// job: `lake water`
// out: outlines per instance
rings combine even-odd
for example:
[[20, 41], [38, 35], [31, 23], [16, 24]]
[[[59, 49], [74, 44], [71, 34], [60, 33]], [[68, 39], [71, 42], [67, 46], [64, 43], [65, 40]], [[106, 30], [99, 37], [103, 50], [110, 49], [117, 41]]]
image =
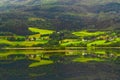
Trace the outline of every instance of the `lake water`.
[[118, 49], [99, 49], [97, 50], [45, 50], [47, 51], [43, 50], [0, 50], [0, 80], [120, 80], [120, 50]]

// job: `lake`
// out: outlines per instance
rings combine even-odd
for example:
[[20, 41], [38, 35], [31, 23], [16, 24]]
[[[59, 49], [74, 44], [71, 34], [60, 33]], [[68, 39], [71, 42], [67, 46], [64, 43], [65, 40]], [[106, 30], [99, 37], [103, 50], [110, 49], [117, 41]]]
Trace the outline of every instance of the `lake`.
[[118, 49], [96, 49], [92, 50], [0, 50], [0, 80], [120, 80], [120, 50]]

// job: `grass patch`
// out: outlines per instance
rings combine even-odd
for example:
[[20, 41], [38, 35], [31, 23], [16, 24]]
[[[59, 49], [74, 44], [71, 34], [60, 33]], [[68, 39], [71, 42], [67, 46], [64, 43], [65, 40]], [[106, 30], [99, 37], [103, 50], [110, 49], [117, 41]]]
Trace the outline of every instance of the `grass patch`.
[[105, 44], [105, 40], [100, 40], [92, 42], [86, 45], [88, 46], [88, 47], [94, 44], [96, 45], [100, 45]]
[[120, 38], [116, 38], [116, 41], [120, 41]]
[[99, 40], [91, 42], [87, 44], [87, 47], [94, 46], [107, 46], [111, 47], [108, 45], [113, 45], [117, 43], [118, 42], [120, 42], [118, 38], [117, 40], [113, 40], [113, 41], [106, 42], [106, 40]]
[[29, 35], [29, 38], [34, 38], [32, 37], [39, 39], [41, 35], [42, 34], [36, 34], [32, 35]]
[[101, 31], [94, 32], [82, 31], [77, 31], [79, 32], [75, 32], [71, 33], [77, 36], [84, 37], [92, 36], [96, 36], [100, 35], [105, 34], [105, 32], [101, 32]]
[[76, 45], [82, 43], [79, 41], [74, 41], [76, 42], [71, 42], [61, 43], [61, 46], [67, 46], [72, 45]]
[[[11, 41], [1, 39], [0, 42], [0, 46], [2, 47], [4, 47], [4, 45], [8, 45], [13, 46], [15, 45], [10, 42]], [[3, 46], [1, 46], [1, 45], [2, 45]]]
[[51, 30], [41, 29], [30, 27], [29, 26], [29, 30], [33, 32], [37, 32], [41, 34], [41, 35], [48, 34], [52, 34], [54, 31]]
[[44, 44], [48, 42], [47, 40], [43, 40], [39, 41], [28, 41], [16, 42], [10, 42], [12, 43], [17, 46], [17, 45], [20, 46], [24, 46], [28, 47], [39, 44]]
[[20, 47], [18, 46], [30, 47], [34, 45], [40, 44], [44, 44], [48, 42], [48, 40], [44, 40], [36, 41], [12, 41], [14, 42], [5, 40], [0, 40], [0, 46], [2, 44], [6, 44], [11, 46], [12, 47]]

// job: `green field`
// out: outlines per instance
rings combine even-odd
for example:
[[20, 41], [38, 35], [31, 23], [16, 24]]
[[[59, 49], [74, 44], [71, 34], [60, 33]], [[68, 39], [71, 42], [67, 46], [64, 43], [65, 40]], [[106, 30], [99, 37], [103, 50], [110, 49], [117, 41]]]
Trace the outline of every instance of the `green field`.
[[13, 47], [17, 47], [21, 46], [22, 48], [22, 46], [26, 47], [30, 47], [40, 44], [44, 44], [48, 42], [47, 40], [34, 41], [12, 41], [4, 40], [0, 40], [0, 45], [4, 44], [5, 46], [5, 44], [10, 46]]
[[104, 32], [100, 32], [102, 31], [93, 32], [83, 31], [80, 31], [76, 32], [71, 33], [77, 36], [83, 37], [96, 36], [101, 35], [106, 33]]
[[[120, 40], [119, 35], [114, 32], [114, 36], [113, 34], [112, 36], [113, 32], [110, 33], [101, 31], [97, 31], [91, 32], [86, 30], [82, 31], [75, 32], [71, 33], [75, 35], [73, 37], [73, 35], [71, 36], [72, 35], [67, 35], [67, 37], [65, 36], [63, 36], [63, 39], [62, 40], [58, 40], [58, 37], [61, 37], [57, 32], [53, 34], [55, 34], [58, 36], [54, 36], [54, 39], [53, 39], [49, 36], [52, 35], [53, 32], [56, 32], [52, 30], [41, 29], [37, 28], [29, 27], [29, 30], [34, 33], [33, 34], [25, 36], [15, 35], [15, 34], [12, 36], [1, 36], [0, 39], [0, 45], [1, 49], [3, 47], [42, 47], [44, 46], [45, 48], [45, 44], [47, 44], [51, 46], [56, 46], [55, 45], [62, 47], [86, 47], [90, 48], [91, 46], [91, 48], [100, 47], [119, 47]], [[50, 39], [51, 40], [53, 40], [54, 45], [53, 44], [51, 45]], [[56, 41], [58, 41], [58, 44], [56, 44]], [[70, 38], [66, 38], [69, 36], [71, 37]], [[64, 33], [64, 35], [65, 35], [68, 33]], [[70, 32], [69, 34], [71, 34]]]
[[40, 33], [42, 35], [47, 34], [51, 34], [55, 31], [51, 30], [42, 29], [30, 27], [29, 28], [30, 31]]
[[[120, 42], [120, 38], [118, 38], [115, 40], [106, 42], [106, 40], [98, 40], [91, 42], [87, 44], [87, 47], [89, 47], [93, 45], [100, 46], [98, 45], [103, 46], [108, 46], [112, 44], [114, 45], [115, 44], [119, 42]], [[118, 47], [117, 45], [116, 47]]]
[[[7, 39], [5, 39], [1, 38], [0, 41], [0, 46], [5, 47], [30, 47], [38, 45], [47, 43], [49, 40], [49, 36], [41, 37], [41, 35], [50, 34], [51, 34], [55, 31], [49, 30], [41, 29], [30, 27], [29, 26], [29, 30], [33, 32], [36, 32], [38, 34], [28, 35], [28, 39], [33, 39], [34, 38], [37, 40], [32, 40], [18, 41], [11, 41], [7, 40], [8, 36], [1, 36], [5, 38]], [[27, 37], [23, 36], [16, 35], [12, 37], [16, 39], [17, 38], [24, 38], [24, 39]]]
[[13, 45], [12, 42], [8, 41], [9, 40], [4, 40], [0, 39], [0, 44], [4, 44]]
[[73, 42], [72, 40], [71, 42], [61, 43], [61, 46], [67, 46], [72, 45], [76, 45], [81, 43], [81, 41], [75, 41]]
[[105, 44], [105, 40], [97, 40], [99, 41], [94, 41], [86, 45], [88, 46], [88, 47], [92, 45], [92, 44], [101, 45]]

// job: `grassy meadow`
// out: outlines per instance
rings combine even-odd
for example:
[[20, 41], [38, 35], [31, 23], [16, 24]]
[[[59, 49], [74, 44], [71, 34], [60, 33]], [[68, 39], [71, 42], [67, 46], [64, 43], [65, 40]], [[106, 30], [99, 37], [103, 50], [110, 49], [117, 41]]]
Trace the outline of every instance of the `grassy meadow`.
[[[32, 34], [25, 36], [16, 35], [10, 36], [0, 36], [0, 43], [1, 47], [39, 47], [46, 46], [47, 48], [47, 45], [51, 46], [68, 47], [90, 47], [88, 48], [93, 47], [119, 47], [120, 39], [119, 34], [114, 33], [116, 32], [106, 31], [90, 31], [84, 30], [75, 32], [71, 32], [67, 34], [61, 31], [62, 32], [56, 32], [52, 30], [41, 29], [33, 27], [29, 27], [29, 31], [33, 32], [32, 33]], [[30, 20], [34, 20], [33, 18]], [[35, 19], [36, 21], [36, 18]], [[66, 35], [68, 36], [65, 36]], [[73, 38], [74, 37], [76, 38]]]
[[[51, 30], [41, 29], [30, 27], [29, 26], [29, 30], [32, 32], [33, 32], [35, 33], [27, 36], [28, 37], [24, 36], [15, 35], [13, 36], [1, 36], [0, 39], [0, 44], [2, 48], [2, 44], [4, 48], [4, 46], [9, 47], [30, 47], [38, 45], [42, 45], [48, 42], [49, 41], [49, 37], [48, 34], [49, 35], [53, 33], [54, 31]], [[25, 39], [21, 41], [22, 40], [16, 40], [16, 39], [20, 38], [18, 39]], [[40, 37], [43, 35], [47, 35], [47, 36], [46, 36]], [[10, 37], [10, 40], [7, 39]]]
[[71, 33], [77, 36], [84, 37], [96, 36], [101, 35], [106, 33], [101, 31], [93, 32], [89, 32], [85, 30], [86, 31], [80, 31]]
[[30, 27], [29, 28], [30, 31], [38, 33], [42, 35], [45, 34], [51, 34], [55, 31], [49, 30], [41, 29]]

